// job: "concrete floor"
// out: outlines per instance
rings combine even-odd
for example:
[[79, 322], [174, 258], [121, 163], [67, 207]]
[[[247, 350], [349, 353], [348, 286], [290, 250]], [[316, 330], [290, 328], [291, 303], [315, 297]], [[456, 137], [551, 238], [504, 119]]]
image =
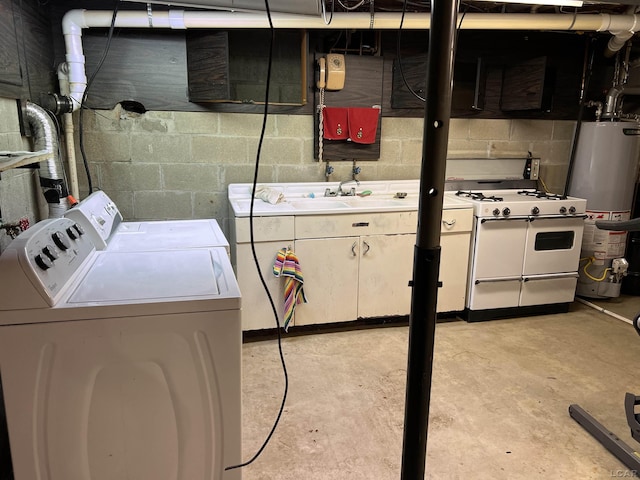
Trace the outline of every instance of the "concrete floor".
[[623, 295], [615, 298], [603, 299], [597, 299], [585, 298], [583, 299], [613, 313], [620, 315], [633, 322], [633, 320], [640, 311], [640, 296]]
[[[568, 405], [578, 403], [624, 440], [633, 445], [625, 419], [623, 404], [625, 391], [640, 394], [640, 339], [628, 324], [576, 303], [570, 313], [469, 324], [461, 321], [437, 324], [426, 479], [528, 479], [565, 478], [600, 479], [630, 475], [629, 471], [568, 416]], [[396, 480], [400, 478], [408, 327], [383, 328], [285, 338], [283, 344], [290, 380], [289, 395], [281, 422], [264, 453], [251, 465], [243, 469], [243, 480], [321, 480]], [[243, 448], [245, 461], [255, 453], [271, 427], [281, 399], [284, 384], [275, 340], [243, 345]]]

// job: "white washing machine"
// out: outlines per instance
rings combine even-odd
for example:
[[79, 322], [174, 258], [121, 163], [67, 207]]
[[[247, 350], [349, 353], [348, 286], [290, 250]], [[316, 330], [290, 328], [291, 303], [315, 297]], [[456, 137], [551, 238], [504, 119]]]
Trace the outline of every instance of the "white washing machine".
[[240, 480], [240, 469], [225, 472], [223, 468], [241, 462], [241, 350], [240, 293], [224, 247], [152, 252], [120, 252], [98, 251], [74, 220], [62, 218], [40, 222], [16, 238], [0, 257], [0, 376], [3, 386], [12, 461], [16, 480], [176, 480]]
[[72, 219], [81, 226], [92, 239], [98, 250], [123, 251], [144, 251], [197, 248], [218, 246], [223, 247], [229, 252], [229, 244], [215, 219], [211, 219], [123, 222], [123, 218], [115, 203], [102, 191], [96, 191], [84, 199], [71, 209], [65, 212], [64, 216]]

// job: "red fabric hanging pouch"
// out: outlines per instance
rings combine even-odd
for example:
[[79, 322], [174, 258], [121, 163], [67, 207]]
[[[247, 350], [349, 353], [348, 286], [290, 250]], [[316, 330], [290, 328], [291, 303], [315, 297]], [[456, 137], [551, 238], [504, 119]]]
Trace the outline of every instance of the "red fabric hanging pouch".
[[349, 134], [350, 140], [356, 143], [367, 144], [371, 144], [375, 143], [380, 112], [380, 108], [366, 108], [350, 107], [348, 110]]
[[323, 138], [329, 140], [347, 140], [349, 135], [348, 118], [348, 109], [343, 107], [325, 107], [322, 109], [323, 121]]

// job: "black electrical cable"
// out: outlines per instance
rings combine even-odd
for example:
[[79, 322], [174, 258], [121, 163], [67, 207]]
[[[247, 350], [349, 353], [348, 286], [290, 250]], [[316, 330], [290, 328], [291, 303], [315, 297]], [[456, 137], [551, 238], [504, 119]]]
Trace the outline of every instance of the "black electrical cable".
[[[426, 98], [419, 95], [419, 93], [415, 92], [406, 79], [402, 66], [401, 51], [401, 34], [405, 16], [407, 3], [407, 0], [403, 0], [403, 6], [400, 25], [398, 29], [397, 36], [397, 44], [396, 54], [398, 65], [399, 71], [404, 84], [411, 94], [422, 102], [426, 102]], [[457, 43], [457, 38], [464, 18], [468, 9], [467, 5], [460, 19], [456, 32], [456, 45]]]
[[84, 105], [86, 101], [89, 90], [96, 76], [103, 64], [109, 51], [112, 38], [115, 26], [115, 22], [120, 2], [120, 0], [116, 0], [114, 7], [106, 45], [101, 58], [95, 70], [88, 81], [82, 96], [80, 104], [79, 121], [79, 142], [83, 163], [87, 178], [89, 194], [93, 193], [93, 184], [88, 162], [84, 146], [83, 117], [84, 109]]
[[589, 86], [593, 71], [593, 65], [595, 54], [595, 49], [594, 45], [597, 40], [592, 36], [584, 42], [586, 46], [584, 59], [582, 83], [580, 92], [579, 105], [576, 126], [574, 133], [572, 145], [563, 193], [564, 197], [568, 195], [573, 173], [578, 144], [579, 137], [583, 121], [585, 105], [585, 97], [588, 92]]
[[273, 435], [282, 415], [287, 397], [289, 383], [285, 360], [282, 348], [282, 337], [280, 329], [281, 327], [277, 310], [262, 273], [256, 251], [255, 252], [253, 214], [259, 167], [262, 146], [264, 138], [268, 116], [269, 96], [275, 33], [271, 17], [268, 0], [264, 0], [271, 33], [265, 93], [265, 99], [262, 128], [258, 144], [252, 187], [252, 191], [249, 216], [250, 224], [250, 242], [253, 258], [260, 280], [269, 300], [276, 323], [278, 348], [281, 363], [284, 377], [284, 391], [280, 407], [272, 427], [266, 438], [258, 450], [250, 460], [240, 464], [226, 467], [225, 471], [244, 467], [249, 465], [257, 459], [266, 447]]
[[323, 19], [326, 25], [330, 25], [332, 21], [335, 9], [335, 0], [331, 0], [331, 16], [330, 16], [328, 21], [327, 22], [326, 13], [326, 7], [325, 0], [322, 0], [322, 13]]

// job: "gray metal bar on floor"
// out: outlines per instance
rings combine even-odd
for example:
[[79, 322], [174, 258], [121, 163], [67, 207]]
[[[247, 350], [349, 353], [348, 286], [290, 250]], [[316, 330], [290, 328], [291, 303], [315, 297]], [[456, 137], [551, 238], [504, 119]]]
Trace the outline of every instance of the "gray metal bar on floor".
[[625, 465], [634, 472], [640, 473], [640, 457], [638, 452], [633, 449], [616, 435], [604, 426], [577, 404], [573, 404], [569, 406], [569, 415], [587, 431], [610, 452], [618, 458]]
[[401, 475], [402, 480], [420, 480], [424, 479], [436, 316], [436, 308], [440, 254], [440, 234], [453, 79], [453, 70], [456, 24], [458, 4], [457, 0], [432, 0], [431, 5], [431, 23], [426, 78], [426, 98], [418, 217], [419, 219], [414, 259], [410, 321], [409, 330], [409, 345]]

